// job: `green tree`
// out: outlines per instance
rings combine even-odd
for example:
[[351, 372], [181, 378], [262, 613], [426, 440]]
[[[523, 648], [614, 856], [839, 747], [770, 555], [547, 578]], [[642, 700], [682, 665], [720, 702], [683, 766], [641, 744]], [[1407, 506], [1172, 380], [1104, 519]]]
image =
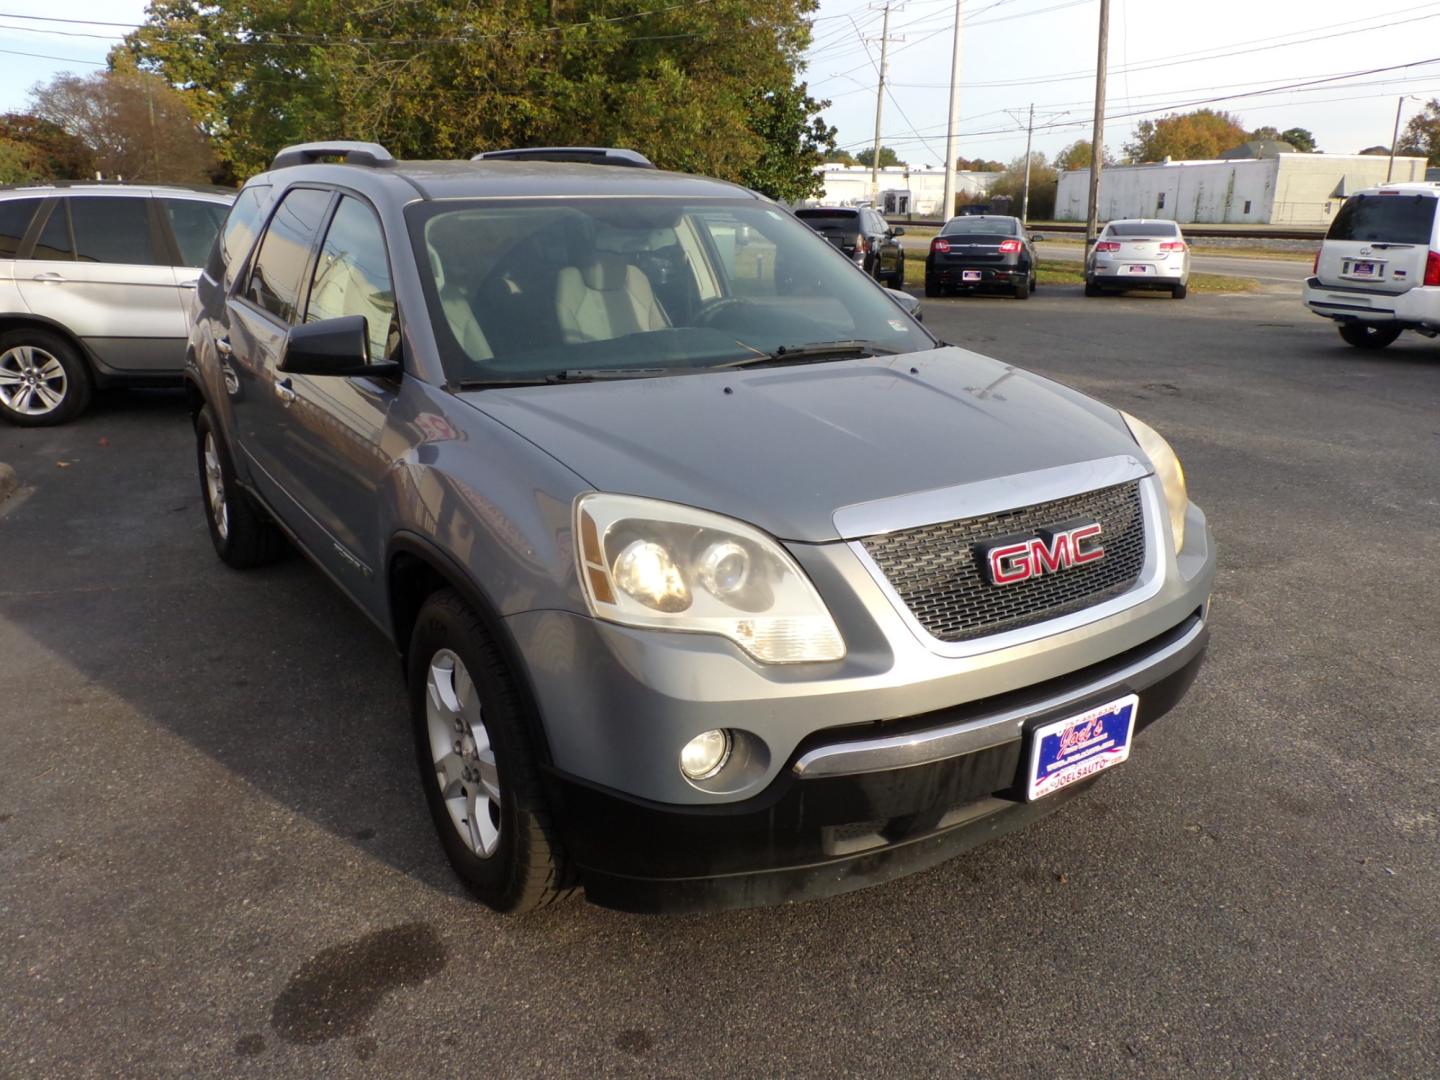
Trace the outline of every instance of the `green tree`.
[[190, 97], [204, 128], [214, 136], [222, 157], [240, 178], [261, 170], [286, 143], [323, 138], [378, 140], [402, 158], [463, 157], [495, 147], [564, 144], [628, 146], [640, 150], [663, 168], [702, 172], [741, 182], [758, 177], [773, 195], [802, 189], [813, 173], [814, 147], [828, 143], [813, 120], [821, 107], [797, 84], [815, 0], [712, 0], [704, 4], [658, 4], [651, 0], [444, 0], [358, 4], [346, 0], [152, 0], [146, 23], [128, 37], [124, 49], [143, 69], [155, 71]]
[[1426, 157], [1430, 166], [1440, 166], [1440, 98], [1434, 98], [1426, 104], [1423, 112], [1411, 118], [1405, 127], [1398, 145], [1398, 150], [1401, 154]]
[[[881, 145], [879, 153], [879, 167], [903, 166], [907, 163], [899, 159], [895, 150], [890, 147]], [[871, 167], [875, 155], [873, 147], [869, 147], [856, 154], [855, 159], [857, 163], [866, 167]]]
[[[1044, 153], [1036, 151], [1030, 155], [1030, 187], [1028, 218], [1047, 220], [1053, 217], [1059, 176], [1055, 167], [1049, 163]], [[1018, 217], [1021, 213], [1025, 184], [1025, 157], [1022, 155], [1009, 163], [990, 188], [988, 197], [1005, 196], [1011, 198], [1011, 212]]]
[[962, 171], [991, 172], [999, 172], [1004, 170], [1004, 164], [998, 161], [978, 158], [974, 159], [969, 159], [959, 156], [956, 160], [956, 169]]
[[[1090, 168], [1093, 157], [1092, 145], [1089, 140], [1079, 139], [1059, 152], [1054, 161], [1054, 167], [1060, 172]], [[1114, 163], [1113, 157], [1106, 148], [1102, 156], [1102, 165], [1109, 165]]]
[[855, 158], [849, 151], [841, 149], [833, 149], [825, 154], [824, 159], [826, 163], [832, 164], [847, 165], [847, 166], [856, 164]]
[[38, 180], [70, 180], [86, 178], [94, 173], [93, 156], [80, 141], [55, 124], [29, 113], [7, 113], [0, 116], [0, 143], [7, 147], [6, 158], [10, 162], [6, 174], [17, 179], [0, 179], [0, 182], [32, 182]]
[[1188, 113], [1168, 115], [1156, 121], [1144, 120], [1137, 125], [1132, 141], [1125, 145], [1125, 153], [1130, 160], [1138, 162], [1153, 162], [1171, 158], [1177, 160], [1210, 159], [1246, 141], [1250, 135], [1232, 114], [1208, 109], [1200, 109]]
[[1288, 143], [1298, 151], [1304, 153], [1320, 153], [1315, 136], [1307, 129], [1299, 127], [1292, 127], [1281, 132], [1279, 137], [1281, 141]]
[[814, 114], [828, 102], [818, 103], [808, 95], [806, 84], [763, 93], [749, 106], [750, 126], [761, 141], [761, 156], [742, 171], [742, 183], [777, 200], [793, 203], [820, 194], [825, 189], [818, 170], [826, 151], [833, 148], [836, 129]]
[[4, 138], [0, 138], [0, 184], [25, 184], [34, 183], [44, 178], [35, 168], [27, 146]]
[[62, 74], [31, 89], [33, 115], [68, 134], [88, 151], [96, 169], [110, 177], [157, 182], [198, 182], [207, 180], [214, 157], [207, 138], [200, 130], [185, 98], [156, 76], [132, 70], [99, 71], [88, 76]]

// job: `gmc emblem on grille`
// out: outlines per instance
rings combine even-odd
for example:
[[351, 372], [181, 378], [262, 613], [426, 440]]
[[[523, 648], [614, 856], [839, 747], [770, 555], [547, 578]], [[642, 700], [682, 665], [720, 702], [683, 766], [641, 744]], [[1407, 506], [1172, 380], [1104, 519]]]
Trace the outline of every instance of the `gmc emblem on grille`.
[[1050, 531], [1023, 539], [1007, 540], [979, 549], [980, 561], [990, 583], [997, 586], [1013, 584], [1080, 565], [1099, 561], [1104, 558], [1104, 548], [1097, 539], [1103, 530], [1098, 522]]

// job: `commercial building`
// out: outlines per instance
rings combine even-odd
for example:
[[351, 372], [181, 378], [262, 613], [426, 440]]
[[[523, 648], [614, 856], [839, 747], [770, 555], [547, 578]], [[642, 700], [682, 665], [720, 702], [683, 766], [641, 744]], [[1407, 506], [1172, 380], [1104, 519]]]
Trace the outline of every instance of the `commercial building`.
[[[940, 168], [912, 168], [905, 165], [880, 168], [878, 182], [880, 198], [876, 200], [882, 212], [892, 215], [912, 214], [919, 217], [939, 217], [943, 201], [944, 170]], [[868, 204], [872, 201], [871, 170], [864, 166], [825, 165], [822, 174], [825, 187], [822, 197], [807, 201], [807, 205], [849, 205]], [[956, 193], [975, 199], [984, 198], [1000, 173], [963, 171], [956, 174]]]
[[[1319, 154], [1273, 151], [1272, 145], [1261, 150], [1268, 156], [1108, 166], [1100, 172], [1099, 219], [1149, 217], [1188, 223], [1267, 224], [1297, 226], [1327, 226], [1349, 193], [1386, 182], [1389, 159], [1384, 156]], [[1057, 191], [1056, 218], [1063, 221], [1084, 221], [1088, 212], [1089, 168], [1062, 173]], [[1424, 180], [1427, 162], [1421, 157], [1396, 157], [1392, 179], [1396, 182]]]

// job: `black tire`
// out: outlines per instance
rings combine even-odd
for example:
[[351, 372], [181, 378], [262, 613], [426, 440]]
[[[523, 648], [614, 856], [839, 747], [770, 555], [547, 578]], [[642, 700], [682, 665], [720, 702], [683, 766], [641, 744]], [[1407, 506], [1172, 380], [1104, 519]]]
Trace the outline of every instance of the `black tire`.
[[897, 259], [896, 267], [892, 274], [891, 287], [898, 289], [904, 289], [905, 273], [905, 262], [903, 252]]
[[[245, 569], [273, 563], [286, 554], [287, 546], [284, 536], [253, 499], [236, 481], [229, 451], [207, 406], [197, 416], [195, 421], [197, 462], [203, 505], [213, 546], [220, 559], [234, 569]], [[223, 515], [217, 513], [212, 487], [212, 480], [220, 494], [224, 509]], [[207, 461], [207, 450], [213, 453], [213, 461]]]
[[1188, 293], [1188, 288], [1186, 284], [1180, 284], [1172, 287], [1171, 292], [1172, 298], [1177, 299], [1185, 299]]
[[1357, 322], [1346, 322], [1339, 326], [1340, 336], [1349, 344], [1357, 348], [1369, 350], [1383, 349], [1395, 341], [1402, 332], [1401, 328]]
[[1028, 276], [1016, 283], [1013, 288], [1013, 294], [1016, 300], [1025, 300], [1029, 298], [1030, 292], [1030, 284]]
[[[546, 906], [576, 891], [544, 797], [522, 696], [503, 654], [481, 620], [455, 592], [445, 588], [431, 595], [422, 606], [411, 638], [407, 660], [408, 687], [419, 770], [432, 818], [443, 848], [456, 874], [477, 899], [498, 912], [524, 912]], [[467, 845], [448, 809], [437, 775], [428, 712], [430, 666], [447, 651], [460, 659], [473, 684], [499, 787], [498, 840], [492, 853], [484, 857]]]
[[1087, 279], [1084, 289], [1084, 295], [1087, 297], [1097, 297], [1102, 295], [1103, 291], [1097, 284], [1092, 281]]
[[[94, 393], [88, 365], [76, 347], [60, 334], [41, 329], [23, 328], [0, 335], [0, 379], [0, 417], [17, 426], [34, 427], [59, 425], [75, 419], [88, 407]], [[18, 381], [32, 374], [37, 381], [28, 385]], [[59, 397], [53, 405], [49, 399]]]
[[927, 298], [936, 298], [944, 295], [943, 287], [936, 281], [927, 277], [925, 281], [924, 291]]

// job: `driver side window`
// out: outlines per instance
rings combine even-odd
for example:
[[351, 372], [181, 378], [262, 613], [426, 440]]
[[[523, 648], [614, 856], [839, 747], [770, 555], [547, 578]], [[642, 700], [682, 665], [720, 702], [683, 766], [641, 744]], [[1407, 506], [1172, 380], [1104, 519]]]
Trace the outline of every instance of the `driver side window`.
[[399, 331], [397, 310], [382, 229], [373, 211], [357, 199], [347, 196], [341, 198], [315, 264], [304, 321], [308, 323], [337, 317], [361, 315], [366, 321], [370, 360], [376, 361], [387, 359], [398, 341]]

